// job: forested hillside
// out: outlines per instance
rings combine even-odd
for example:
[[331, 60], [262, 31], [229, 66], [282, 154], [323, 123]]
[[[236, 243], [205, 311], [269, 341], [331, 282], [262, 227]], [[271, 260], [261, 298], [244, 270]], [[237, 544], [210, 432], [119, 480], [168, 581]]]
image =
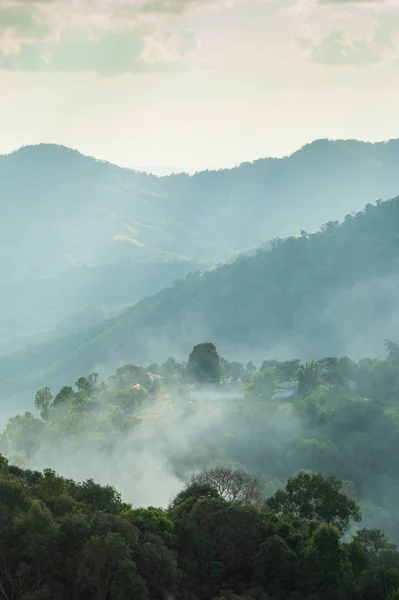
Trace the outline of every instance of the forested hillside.
[[[377, 198], [387, 198], [398, 194], [399, 140], [375, 144], [351, 141], [319, 140], [304, 147], [289, 157], [281, 159], [262, 159], [230, 169], [159, 177], [119, 167], [87, 157], [65, 147], [46, 144], [25, 147], [12, 154], [0, 156], [0, 257], [0, 354], [6, 354], [54, 338], [60, 321], [68, 320], [70, 335], [82, 329], [72, 313], [84, 311], [88, 315], [87, 306], [108, 316], [146, 296], [154, 294], [191, 271], [202, 271], [217, 263], [231, 263], [240, 253], [252, 254], [257, 246], [268, 247], [272, 238], [300, 233], [300, 228], [315, 230], [319, 224], [329, 219], [343, 218], [350, 210], [358, 209]], [[88, 327], [100, 321], [88, 319]]]
[[54, 391], [44, 386], [34, 397], [34, 411], [12, 417], [0, 435], [0, 549], [3, 562], [0, 592], [6, 597], [30, 600], [77, 599], [134, 600], [326, 600], [397, 600], [399, 591], [399, 526], [396, 442], [398, 434], [399, 344], [386, 342], [387, 358], [354, 362], [345, 357], [306, 362], [266, 360], [258, 366], [222, 359], [211, 342], [196, 345], [184, 363], [173, 360], [147, 366], [124, 365], [102, 382], [94, 372]]
[[[343, 541], [337, 522], [359, 518], [359, 507], [341, 491], [339, 481], [300, 475], [287, 483], [286, 500], [296, 492], [306, 490], [308, 496], [303, 503], [296, 501], [295, 512], [287, 509], [280, 493], [270, 500], [274, 507], [231, 499], [210, 484], [191, 483], [171, 501], [169, 508], [131, 508], [111, 486], [101, 486], [90, 480], [80, 483], [60, 477], [50, 469], [42, 473], [10, 465], [0, 456], [1, 553], [3, 561], [0, 591], [4, 598], [19, 598], [27, 600], [165, 600], [339, 600], [348, 598], [356, 600], [397, 600], [399, 591], [399, 551], [380, 530], [361, 529], [351, 541]], [[307, 501], [324, 502], [328, 497], [328, 510], [315, 511], [314, 515], [307, 514]], [[237, 474], [236, 479], [247, 484], [245, 475]]]
[[134, 304], [142, 298], [160, 291], [175, 280], [184, 277], [190, 272], [206, 270], [210, 265], [196, 261], [175, 260], [138, 262], [126, 260], [114, 264], [93, 266], [80, 266], [69, 269], [57, 276], [44, 278], [0, 282], [0, 354], [6, 354], [24, 347], [29, 344], [36, 344], [61, 334], [72, 334], [92, 327], [111, 315]]
[[272, 250], [259, 251], [255, 257], [241, 257], [235, 262], [201, 274], [189, 276], [157, 294], [144, 299], [122, 315], [107, 320], [94, 328], [74, 336], [60, 337], [52, 341], [0, 359], [0, 381], [4, 394], [32, 390], [47, 383], [61, 385], [66, 378], [76, 378], [84, 371], [96, 370], [106, 374], [123, 362], [145, 362], [149, 360], [165, 360], [170, 353], [181, 359], [195, 342], [206, 337], [215, 341], [225, 355], [287, 358], [298, 356], [304, 359], [329, 355], [348, 355], [356, 359], [383, 351], [382, 339], [399, 337], [398, 301], [399, 289], [399, 198], [370, 205], [356, 215], [348, 215], [343, 223], [329, 222], [318, 233], [274, 241]]

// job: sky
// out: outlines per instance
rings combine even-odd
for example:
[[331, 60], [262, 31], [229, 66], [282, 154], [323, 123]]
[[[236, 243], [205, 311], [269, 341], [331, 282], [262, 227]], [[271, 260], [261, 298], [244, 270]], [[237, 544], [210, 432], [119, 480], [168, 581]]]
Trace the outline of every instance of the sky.
[[46, 142], [62, 144], [116, 164], [161, 173], [226, 167], [267, 156], [284, 156], [316, 138], [353, 138], [377, 142], [399, 137], [399, 0], [159, 0], [0, 0], [0, 153], [8, 153], [24, 145]]

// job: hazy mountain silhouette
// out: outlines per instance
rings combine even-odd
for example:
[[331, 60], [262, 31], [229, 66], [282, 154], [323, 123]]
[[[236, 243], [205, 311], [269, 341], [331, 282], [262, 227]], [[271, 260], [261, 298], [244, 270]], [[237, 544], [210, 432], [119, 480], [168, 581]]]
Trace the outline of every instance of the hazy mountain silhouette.
[[1, 207], [0, 234], [0, 279], [51, 276], [72, 265], [84, 263], [90, 265], [109, 264], [128, 257], [137, 261], [174, 258], [196, 259], [206, 262], [229, 258], [232, 254], [275, 237], [296, 233], [301, 229], [312, 230], [326, 220], [343, 218], [347, 212], [359, 209], [371, 200], [393, 197], [399, 192], [399, 140], [374, 144], [352, 141], [319, 140], [304, 147], [289, 157], [281, 159], [266, 158], [231, 169], [200, 172], [191, 176], [183, 174], [159, 177], [126, 169], [87, 157], [65, 147], [48, 144], [25, 147], [11, 154], [0, 156]]
[[93, 325], [90, 314], [108, 316], [126, 306], [134, 304], [143, 297], [156, 293], [174, 281], [194, 271], [207, 269], [209, 264], [190, 261], [177, 260], [141, 262], [127, 260], [116, 263], [90, 267], [84, 266], [68, 269], [59, 275], [52, 277], [21, 279], [14, 281], [0, 282], [0, 355], [14, 351], [27, 345], [50, 339], [62, 332], [72, 333], [89, 328]]

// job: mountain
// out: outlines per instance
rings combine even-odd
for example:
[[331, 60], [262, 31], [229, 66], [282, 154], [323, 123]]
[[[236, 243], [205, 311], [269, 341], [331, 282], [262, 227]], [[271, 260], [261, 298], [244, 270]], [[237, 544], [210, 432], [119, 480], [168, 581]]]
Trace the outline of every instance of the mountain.
[[231, 169], [159, 177], [123, 168], [87, 157], [74, 150], [50, 144], [25, 147], [11, 154], [0, 156], [1, 209], [0, 232], [0, 280], [57, 276], [64, 269], [82, 263], [89, 265], [111, 264], [126, 258], [138, 261], [181, 259], [209, 262], [228, 259], [235, 253], [258, 245], [277, 236], [291, 235], [303, 228], [310, 231], [329, 219], [341, 219], [351, 210], [358, 210], [368, 202], [395, 196], [399, 191], [399, 140], [373, 144], [354, 141], [319, 140], [282, 159], [266, 158]]
[[274, 237], [298, 234], [301, 228], [311, 231], [327, 219], [342, 219], [349, 210], [358, 209], [374, 199], [391, 197], [399, 192], [399, 140], [374, 144], [352, 141], [319, 140], [282, 159], [263, 159], [231, 169], [158, 177], [96, 160], [64, 147], [48, 144], [25, 147], [9, 155], [0, 156], [0, 257], [0, 355], [56, 337], [58, 322], [69, 323], [69, 333], [77, 333], [83, 321], [74, 314], [91, 306], [108, 316], [148, 295], [154, 294], [189, 272], [206, 270], [212, 265], [233, 262], [240, 254], [253, 255], [259, 245], [267, 249]]
[[274, 241], [271, 250], [261, 250], [254, 256], [242, 256], [234, 262], [206, 272], [187, 276], [155, 295], [144, 299], [122, 314], [106, 320], [95, 327], [75, 335], [61, 337], [0, 359], [0, 387], [3, 397], [28, 390], [34, 391], [42, 385], [59, 385], [94, 370], [107, 374], [123, 362], [136, 363], [166, 359], [169, 355], [186, 356], [195, 343], [208, 339], [217, 344], [223, 356], [241, 359], [247, 357], [306, 358], [347, 354], [356, 359], [369, 354], [379, 346], [383, 352], [383, 338], [399, 339], [399, 312], [397, 306], [399, 291], [399, 198], [388, 201], [379, 201], [355, 215], [348, 215], [342, 223], [330, 221], [316, 233]]
[[73, 267], [56, 276], [0, 282], [0, 355], [46, 339], [50, 339], [62, 331], [71, 333], [92, 327], [98, 320], [102, 312], [104, 317], [138, 301], [143, 297], [156, 293], [176, 279], [186, 276], [189, 272], [206, 270], [211, 264], [193, 261], [173, 260], [162, 261], [158, 260], [144, 262], [127, 260], [107, 265]]

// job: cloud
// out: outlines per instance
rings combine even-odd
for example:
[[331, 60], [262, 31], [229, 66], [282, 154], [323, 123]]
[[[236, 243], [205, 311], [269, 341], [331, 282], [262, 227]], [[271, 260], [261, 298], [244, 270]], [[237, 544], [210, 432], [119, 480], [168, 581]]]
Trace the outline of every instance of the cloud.
[[363, 39], [359, 39], [351, 41], [347, 40], [342, 31], [334, 31], [321, 41], [320, 45], [312, 50], [310, 58], [313, 62], [329, 65], [342, 65], [365, 66], [379, 61], [381, 57], [378, 52], [373, 43]]
[[130, 6], [134, 10], [146, 13], [169, 13], [176, 14], [188, 11], [193, 9], [204, 8], [217, 2], [214, 0], [132, 0], [134, 1], [122, 3], [126, 6]]
[[398, 54], [399, 30], [399, 0], [296, 0], [295, 22], [292, 18], [292, 26], [297, 32], [295, 38], [296, 42], [310, 61], [327, 66], [340, 66], [365, 67], [379, 63], [386, 66], [392, 63]]
[[365, 4], [365, 5], [386, 3], [389, 0], [320, 0], [318, 1], [322, 4], [339, 5], [344, 5], [355, 4], [359, 5], [361, 4]]
[[325, 37], [318, 43], [313, 42], [310, 38], [303, 37], [296, 40], [303, 49], [310, 49], [309, 59], [315, 63], [332, 66], [349, 66], [364, 67], [380, 61], [381, 55], [375, 43], [365, 38], [350, 40], [346, 37], [344, 32], [340, 30], [335, 30]]
[[178, 32], [168, 31], [156, 32], [143, 38], [144, 44], [144, 48], [139, 57], [142, 62], [150, 65], [159, 64], [172, 64], [181, 62], [184, 58], [197, 50], [198, 46], [198, 40], [195, 32], [191, 30], [182, 30]]
[[44, 14], [34, 6], [27, 7], [15, 5], [11, 6], [3, 5], [0, 8], [0, 35], [10, 30], [20, 37], [27, 38], [42, 38], [51, 32], [51, 25]]
[[391, 51], [396, 58], [399, 53], [399, 10], [395, 11], [385, 11], [379, 15], [378, 26], [375, 32], [375, 43], [380, 47]]
[[92, 71], [104, 76], [118, 75], [134, 72], [165, 71], [174, 71], [189, 68], [184, 58], [189, 51], [194, 49], [194, 41], [190, 46], [189, 41], [193, 39], [191, 32], [161, 32], [148, 37], [143, 37], [135, 31], [90, 33], [77, 30], [65, 33], [59, 41], [32, 45], [24, 45], [18, 52], [2, 53], [0, 48], [0, 68], [5, 70], [40, 72], [73, 72]]
[[186, 3], [181, 0], [140, 0], [133, 2], [111, 2], [107, 0], [80, 0], [76, 3], [70, 0], [45, 0], [41, 2], [21, 0], [12, 4], [6, 3], [0, 9], [0, 69], [7, 70], [38, 72], [75, 72], [90, 71], [105, 75], [117, 75], [134, 72], [175, 71], [188, 69], [198, 47], [196, 32], [180, 28], [177, 32], [164, 27], [161, 18], [147, 18], [156, 9], [172, 12], [181, 12], [185, 6], [194, 4], [194, 0], [190, 0]]
[[89, 8], [97, 10], [103, 8], [110, 10], [124, 11], [127, 14], [133, 15], [146, 14], [180, 14], [194, 9], [199, 10], [210, 8], [219, 5], [230, 5], [235, 2], [239, 2], [243, 0], [141, 0], [80, 0], [78, 2], [71, 0], [14, 0], [13, 4], [20, 6], [34, 6], [38, 7], [48, 5], [69, 5], [75, 9], [79, 6], [82, 8]]

